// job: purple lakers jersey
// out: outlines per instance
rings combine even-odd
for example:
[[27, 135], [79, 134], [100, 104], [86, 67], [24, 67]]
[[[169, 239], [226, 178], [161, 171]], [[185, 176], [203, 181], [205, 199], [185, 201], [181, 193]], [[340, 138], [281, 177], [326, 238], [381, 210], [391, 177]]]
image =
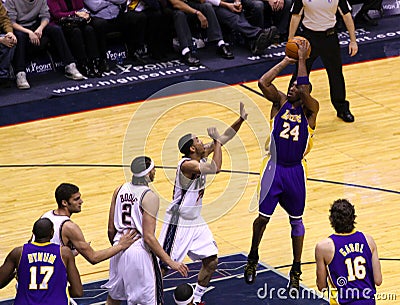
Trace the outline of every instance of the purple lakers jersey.
[[376, 290], [374, 282], [372, 264], [372, 254], [364, 234], [360, 232], [343, 235], [332, 234], [330, 237], [333, 241], [335, 246], [335, 252], [331, 263], [327, 266], [331, 283], [337, 290], [337, 295], [336, 297], [338, 304], [345, 304], [359, 300], [370, 300], [370, 304], [375, 304], [374, 297]]
[[268, 148], [267, 148], [272, 160], [281, 165], [288, 166], [299, 164], [311, 147], [309, 141], [312, 135], [313, 131], [308, 125], [307, 119], [304, 113], [301, 105], [297, 107], [293, 108], [292, 103], [286, 102], [281, 108], [275, 117], [271, 120], [271, 135]]
[[62, 260], [60, 246], [52, 243], [33, 243], [24, 244], [17, 273], [18, 283], [18, 287], [14, 305], [67, 305], [69, 302], [67, 292], [67, 273], [66, 268]]

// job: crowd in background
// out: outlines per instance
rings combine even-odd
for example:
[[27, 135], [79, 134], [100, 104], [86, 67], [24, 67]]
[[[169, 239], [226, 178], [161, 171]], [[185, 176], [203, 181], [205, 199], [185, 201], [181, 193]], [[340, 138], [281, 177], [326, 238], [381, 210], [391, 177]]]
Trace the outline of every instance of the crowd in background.
[[[234, 54], [229, 45], [237, 36], [253, 55], [263, 55], [272, 43], [287, 41], [293, 0], [115, 0], [5, 0], [0, 5], [0, 87], [10, 87], [14, 78], [19, 89], [29, 89], [30, 85], [27, 79], [26, 68], [29, 59], [35, 49], [46, 49], [51, 45], [51, 52], [56, 52], [64, 65], [66, 77], [75, 80], [79, 80], [89, 77], [101, 77], [103, 72], [110, 72], [109, 60], [107, 56], [109, 33], [119, 32], [127, 50], [127, 60], [143, 64], [150, 60], [157, 61], [167, 59], [170, 55], [178, 52], [182, 61], [189, 66], [199, 66], [201, 62], [194, 50], [193, 38], [199, 38], [206, 43], [206, 47], [215, 48], [217, 56], [227, 60], [234, 59]], [[369, 17], [368, 10], [377, 10], [382, 13], [382, 0], [351, 0], [351, 4], [364, 3], [355, 17], [356, 26], [376, 26], [377, 21]], [[175, 37], [178, 47], [174, 48], [173, 41]]]

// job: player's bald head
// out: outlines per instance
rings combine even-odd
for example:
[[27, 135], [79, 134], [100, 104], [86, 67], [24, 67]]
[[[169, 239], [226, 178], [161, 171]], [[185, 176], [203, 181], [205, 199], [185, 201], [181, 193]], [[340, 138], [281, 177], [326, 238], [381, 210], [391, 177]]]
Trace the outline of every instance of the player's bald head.
[[35, 240], [46, 238], [50, 240], [53, 235], [54, 231], [54, 227], [52, 222], [50, 219], [46, 218], [40, 218], [34, 223], [32, 232], [35, 236]]

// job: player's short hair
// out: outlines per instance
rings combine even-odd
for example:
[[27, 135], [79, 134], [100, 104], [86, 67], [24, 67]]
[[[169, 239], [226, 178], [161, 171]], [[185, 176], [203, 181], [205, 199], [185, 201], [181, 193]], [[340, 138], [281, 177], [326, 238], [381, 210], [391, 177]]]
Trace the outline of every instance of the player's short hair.
[[356, 216], [355, 213], [355, 207], [346, 199], [336, 199], [333, 203], [330, 209], [330, 214], [329, 218], [331, 225], [334, 229], [336, 233], [349, 233], [353, 231], [355, 227], [356, 222], [355, 221]]
[[35, 236], [35, 240], [42, 239], [48, 237], [50, 241], [51, 237], [52, 238], [54, 226], [51, 220], [47, 218], [40, 218], [34, 223], [32, 232]]
[[189, 284], [185, 283], [180, 285], [176, 287], [174, 291], [173, 296], [174, 299], [176, 304], [181, 305], [185, 305], [190, 304], [193, 299], [194, 294], [194, 290], [192, 286]]
[[193, 144], [193, 135], [190, 133], [183, 136], [179, 139], [178, 144], [179, 151], [183, 154], [188, 157], [190, 156], [190, 148]]
[[[144, 180], [147, 174], [154, 166], [154, 164], [150, 158], [146, 156], [139, 156], [135, 158], [134, 158], [132, 162], [131, 163], [131, 171], [133, 175], [132, 178], [132, 183], [135, 184], [140, 181]], [[151, 165], [153, 167], [150, 169]]]
[[62, 200], [68, 201], [71, 197], [74, 194], [79, 192], [79, 187], [73, 184], [67, 183], [62, 183], [57, 187], [55, 191], [55, 195], [56, 201], [59, 207], [63, 206], [62, 205]]

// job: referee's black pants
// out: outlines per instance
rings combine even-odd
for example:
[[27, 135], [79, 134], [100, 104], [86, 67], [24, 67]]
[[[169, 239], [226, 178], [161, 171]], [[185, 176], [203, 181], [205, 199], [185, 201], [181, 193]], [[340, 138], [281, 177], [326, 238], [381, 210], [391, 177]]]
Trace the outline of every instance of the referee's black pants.
[[[339, 40], [336, 31], [333, 29], [327, 31], [319, 32], [308, 30], [303, 27], [303, 31], [296, 34], [303, 36], [309, 40], [311, 47], [311, 53], [309, 58], [306, 62], [307, 72], [309, 75], [314, 61], [320, 56], [327, 73], [329, 82], [331, 102], [338, 113], [340, 113], [349, 110], [349, 103], [346, 99], [346, 94], [345, 83], [342, 68], [342, 64]], [[294, 82], [297, 76], [297, 66], [293, 75], [290, 83]]]

